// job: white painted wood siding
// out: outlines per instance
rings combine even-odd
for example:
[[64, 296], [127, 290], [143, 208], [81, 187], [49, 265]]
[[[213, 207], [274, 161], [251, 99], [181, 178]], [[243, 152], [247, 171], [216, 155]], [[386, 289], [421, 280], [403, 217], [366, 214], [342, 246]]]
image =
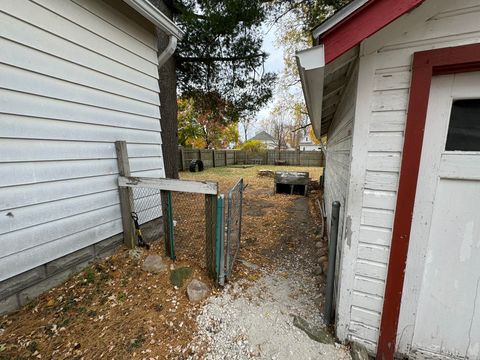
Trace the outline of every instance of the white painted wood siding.
[[[117, 167], [114, 140], [127, 140], [132, 174], [138, 176], [164, 176], [161, 140], [156, 38], [154, 33], [142, 27], [100, 0], [17, 0], [0, 2], [0, 257], [0, 281], [114, 235], [122, 231], [117, 184]], [[155, 212], [140, 213], [142, 221], [150, 220]]]
[[352, 154], [352, 175], [350, 179], [347, 216], [351, 218], [351, 227], [345, 237], [346, 247], [342, 261], [342, 285], [340, 291], [339, 319], [337, 325], [340, 339], [351, 339], [363, 343], [371, 352], [375, 351], [378, 338], [396, 200], [403, 143], [403, 133], [405, 125], [411, 75], [411, 61], [414, 52], [436, 48], [475, 43], [480, 42], [480, 6], [477, 0], [460, 0], [455, 2], [444, 0], [429, 0], [362, 43], [360, 65], [359, 85], [355, 121], [359, 125], [355, 129]]

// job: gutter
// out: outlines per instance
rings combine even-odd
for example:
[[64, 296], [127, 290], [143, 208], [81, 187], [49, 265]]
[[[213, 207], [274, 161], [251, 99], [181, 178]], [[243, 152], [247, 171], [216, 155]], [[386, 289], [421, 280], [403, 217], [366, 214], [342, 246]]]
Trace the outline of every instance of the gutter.
[[169, 41], [166, 48], [158, 57], [158, 66], [159, 68], [164, 65], [167, 60], [172, 56], [176, 48], [178, 40], [181, 40], [185, 33], [157, 8], [147, 0], [122, 0], [134, 9], [145, 18], [151, 22], [159, 29], [166, 33], [169, 37]]
[[315, 135], [319, 140], [321, 137], [321, 129], [322, 109], [323, 95], [325, 64], [325, 60], [324, 45], [319, 45], [312, 48], [296, 52], [296, 56], [297, 66], [299, 71], [301, 83], [307, 109]]

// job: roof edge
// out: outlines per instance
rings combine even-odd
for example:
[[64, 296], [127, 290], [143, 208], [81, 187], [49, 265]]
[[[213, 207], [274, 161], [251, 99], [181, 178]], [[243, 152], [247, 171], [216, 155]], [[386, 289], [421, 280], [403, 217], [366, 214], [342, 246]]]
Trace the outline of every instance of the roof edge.
[[355, 0], [340, 9], [331, 16], [329, 17], [316, 27], [312, 31], [312, 35], [315, 39], [317, 38], [332, 28], [362, 7], [367, 4], [371, 0]]
[[181, 40], [185, 33], [176, 25], [164, 14], [157, 8], [147, 0], [122, 0], [144, 17], [160, 29], [169, 35], [175, 37], [179, 40]]

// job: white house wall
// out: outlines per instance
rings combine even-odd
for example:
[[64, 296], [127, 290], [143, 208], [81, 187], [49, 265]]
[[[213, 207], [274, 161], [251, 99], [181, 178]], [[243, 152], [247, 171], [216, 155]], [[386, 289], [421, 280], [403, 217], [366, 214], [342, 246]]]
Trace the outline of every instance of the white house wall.
[[[428, 0], [420, 6], [385, 28], [361, 44], [358, 92], [352, 155], [351, 177], [348, 194], [347, 227], [344, 238], [345, 248], [342, 260], [342, 279], [337, 327], [338, 336], [343, 340], [350, 339], [363, 343], [371, 352], [375, 351], [378, 339], [396, 199], [403, 143], [403, 139], [411, 76], [411, 63], [413, 53], [418, 51], [480, 42], [480, 29], [478, 21], [480, 14], [480, 6], [476, 0], [460, 0], [455, 2], [444, 0]], [[339, 168], [344, 169], [344, 163]]]
[[[341, 205], [339, 221], [339, 230], [338, 239], [342, 239], [345, 209], [347, 205], [347, 196], [350, 171], [350, 163], [352, 143], [353, 126], [355, 114], [355, 103], [357, 84], [357, 72], [358, 66], [355, 65], [349, 79], [343, 96], [329, 130], [327, 138], [325, 175], [324, 194], [324, 198], [328, 221], [327, 228], [330, 233], [330, 224], [332, 205], [333, 201], [339, 201]], [[338, 256], [341, 257], [341, 245]]]
[[[114, 140], [127, 140], [132, 174], [147, 176], [164, 176], [161, 140], [156, 36], [106, 4], [97, 0], [15, 0], [0, 3], [0, 129], [0, 281], [114, 235], [122, 232], [122, 227], [117, 186], [117, 167]], [[151, 219], [156, 212], [149, 211], [140, 214], [143, 221]]]

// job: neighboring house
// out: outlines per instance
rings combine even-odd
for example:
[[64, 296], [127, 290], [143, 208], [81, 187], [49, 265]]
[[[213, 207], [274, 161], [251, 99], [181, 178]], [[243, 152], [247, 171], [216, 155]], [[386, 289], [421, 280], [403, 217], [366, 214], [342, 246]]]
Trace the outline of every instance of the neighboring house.
[[305, 134], [299, 143], [299, 150], [302, 151], [321, 151], [321, 148], [319, 144], [316, 144], [312, 142], [308, 134]]
[[264, 131], [262, 131], [258, 133], [253, 137], [250, 140], [260, 141], [266, 145], [267, 149], [277, 149], [278, 145], [274, 137]]
[[480, 359], [480, 110], [480, 2], [476, 0], [355, 0], [312, 31], [317, 46], [297, 54], [304, 93], [316, 136], [328, 136], [325, 183], [325, 203], [330, 212], [332, 201], [340, 201], [343, 210], [340, 222], [336, 308], [336, 334], [340, 339], [361, 342], [380, 359], [392, 359], [394, 354], [417, 358], [460, 359]]
[[[79, 269], [94, 257], [105, 253], [122, 240], [122, 227], [117, 180], [118, 172], [114, 141], [127, 140], [132, 174], [164, 177], [162, 153], [159, 102], [158, 68], [174, 50], [174, 45], [165, 53], [158, 54], [156, 31], [163, 31], [170, 35], [172, 45], [183, 35], [173, 23], [146, 0], [105, 1], [95, 0], [17, 0], [0, 2], [0, 113], [0, 313], [10, 311], [27, 302], [40, 293], [64, 280], [72, 271]], [[144, 222], [153, 219], [155, 212], [147, 211], [139, 215]]]

